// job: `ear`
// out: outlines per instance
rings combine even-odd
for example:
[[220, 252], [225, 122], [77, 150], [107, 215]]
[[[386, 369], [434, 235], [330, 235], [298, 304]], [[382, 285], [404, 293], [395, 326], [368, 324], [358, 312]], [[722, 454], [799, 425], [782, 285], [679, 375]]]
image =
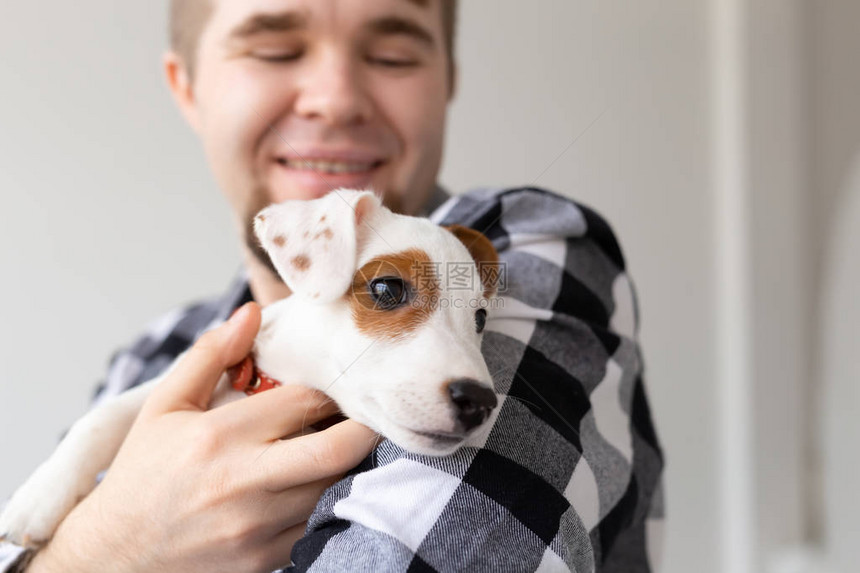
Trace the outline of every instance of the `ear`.
[[498, 253], [488, 238], [478, 231], [457, 224], [443, 227], [453, 234], [464, 244], [471, 255], [477, 266], [484, 290], [484, 297], [490, 297], [495, 293], [499, 285], [500, 274]]
[[185, 119], [194, 131], [199, 133], [199, 123], [196, 102], [193, 89], [193, 84], [189, 70], [183, 59], [173, 51], [167, 51], [163, 57], [163, 68], [168, 86], [175, 101]]
[[329, 302], [343, 295], [350, 286], [356, 268], [360, 231], [363, 224], [382, 208], [380, 199], [370, 191], [334, 190], [320, 199], [288, 201], [268, 207], [258, 214], [254, 223], [255, 232], [281, 277], [293, 292], [320, 302]]

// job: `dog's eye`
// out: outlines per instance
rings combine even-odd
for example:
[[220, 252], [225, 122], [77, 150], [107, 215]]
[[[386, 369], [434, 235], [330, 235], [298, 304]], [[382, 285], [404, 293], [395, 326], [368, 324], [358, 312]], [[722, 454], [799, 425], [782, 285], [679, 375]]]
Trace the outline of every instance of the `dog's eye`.
[[487, 313], [486, 309], [478, 309], [475, 314], [476, 330], [479, 334], [483, 331], [486, 323]]
[[395, 277], [383, 277], [372, 280], [369, 284], [370, 294], [374, 301], [375, 307], [384, 310], [389, 310], [395, 308], [405, 301], [406, 289], [403, 279]]

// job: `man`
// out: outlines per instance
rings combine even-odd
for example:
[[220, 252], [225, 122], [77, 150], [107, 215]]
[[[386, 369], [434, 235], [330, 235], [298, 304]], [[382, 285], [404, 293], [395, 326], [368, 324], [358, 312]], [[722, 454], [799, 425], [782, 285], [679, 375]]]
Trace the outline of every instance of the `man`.
[[[436, 183], [442, 155], [446, 109], [455, 87], [453, 48], [455, 1], [446, 0], [172, 0], [172, 49], [163, 63], [169, 85], [183, 115], [200, 138], [218, 182], [232, 208], [244, 249], [247, 274], [221, 301], [199, 304], [161, 320], [152, 332], [114, 360], [97, 400], [113, 395], [156, 375], [210, 325], [234, 317], [200, 338], [184, 360], [149, 399], [100, 485], [71, 513], [44, 550], [18, 560], [29, 571], [269, 571], [292, 564], [295, 571], [556, 570], [649, 571], [655, 558], [647, 529], [662, 517], [661, 452], [651, 422], [641, 374], [634, 297], [613, 232], [597, 214], [558, 196], [536, 189], [481, 190], [448, 201]], [[392, 209], [472, 226], [490, 236], [507, 268], [506, 305], [488, 325], [483, 349], [503, 404], [483, 449], [466, 448], [449, 458], [425, 458], [402, 451], [349, 419], [316, 434], [280, 442], [279, 438], [334, 413], [334, 406], [310, 390], [288, 386], [208, 412], [204, 410], [216, 379], [248, 353], [259, 325], [259, 308], [290, 294], [250, 236], [250, 220], [261, 208], [275, 201], [318, 198], [338, 187], [378, 189]], [[6, 546], [10, 562], [20, 551]]]

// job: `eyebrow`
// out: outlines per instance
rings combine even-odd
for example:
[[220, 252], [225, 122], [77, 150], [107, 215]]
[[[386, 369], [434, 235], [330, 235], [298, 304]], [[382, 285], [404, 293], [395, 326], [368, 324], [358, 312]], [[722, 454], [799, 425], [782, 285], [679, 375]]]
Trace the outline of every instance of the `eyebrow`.
[[[229, 35], [230, 39], [239, 39], [248, 38], [261, 33], [281, 33], [294, 30], [305, 29], [308, 25], [308, 17], [306, 13], [294, 11], [284, 11], [286, 12], [268, 13], [264, 12], [253, 14], [233, 29]], [[435, 41], [433, 36], [427, 29], [411, 19], [397, 16], [384, 16], [371, 21], [364, 27], [372, 34], [384, 36], [404, 35], [415, 39], [431, 48], [435, 47]], [[427, 0], [404, 0], [412, 4], [423, 7], [427, 7]]]
[[247, 38], [261, 33], [270, 32], [284, 32], [292, 30], [307, 28], [307, 17], [304, 13], [293, 11], [285, 11], [287, 12], [269, 13], [259, 13], [251, 15], [240, 24], [230, 33], [230, 37], [236, 39]]
[[[395, 16], [386, 16], [374, 20], [370, 22], [365, 26], [367, 30], [373, 34], [383, 36], [404, 35], [418, 40], [427, 46], [431, 48], [435, 46], [435, 41], [433, 36], [426, 28], [415, 22], [409, 19]], [[411, 2], [420, 4], [422, 0], [408, 0]]]

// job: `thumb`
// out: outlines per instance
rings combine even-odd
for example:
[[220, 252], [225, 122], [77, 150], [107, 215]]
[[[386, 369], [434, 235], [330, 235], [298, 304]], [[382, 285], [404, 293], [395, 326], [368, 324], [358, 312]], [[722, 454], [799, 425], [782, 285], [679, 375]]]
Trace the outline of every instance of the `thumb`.
[[250, 353], [261, 322], [261, 312], [258, 304], [251, 302], [239, 308], [228, 321], [214, 329], [207, 332], [183, 355], [179, 358], [178, 362], [158, 385], [153, 390], [147, 403], [149, 413], [163, 413], [182, 410], [193, 410], [202, 411], [207, 408], [214, 390], [220, 378], [226, 369], [238, 363]]

